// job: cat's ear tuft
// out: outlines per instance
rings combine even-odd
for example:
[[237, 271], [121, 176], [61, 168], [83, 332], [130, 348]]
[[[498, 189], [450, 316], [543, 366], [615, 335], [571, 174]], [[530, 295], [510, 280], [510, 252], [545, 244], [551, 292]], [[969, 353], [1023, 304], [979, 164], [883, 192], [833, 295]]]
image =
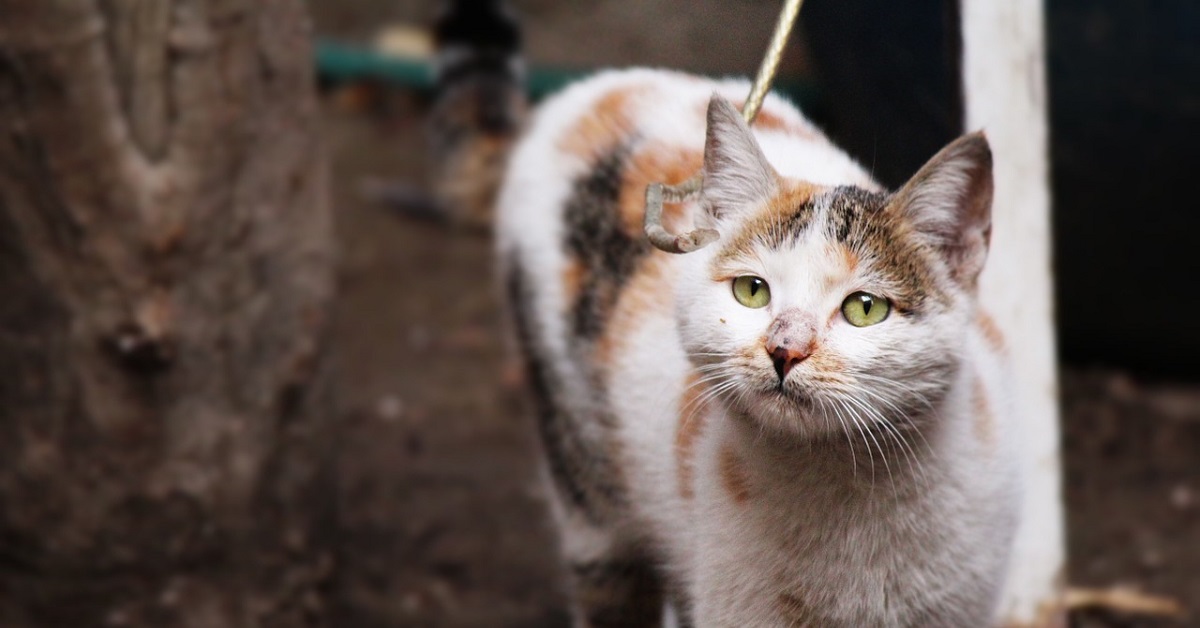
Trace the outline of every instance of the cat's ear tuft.
[[714, 92], [707, 109], [707, 131], [704, 153], [704, 177], [702, 193], [706, 210], [714, 217], [718, 219], [758, 206], [776, 192], [778, 187], [778, 176], [766, 158], [741, 115], [729, 101]]
[[991, 230], [991, 211], [993, 192], [992, 155], [987, 139], [981, 131], [959, 137], [936, 154], [895, 194], [889, 205], [890, 210], [898, 212], [931, 244], [941, 252], [954, 277], [965, 286], [973, 288], [986, 260]]

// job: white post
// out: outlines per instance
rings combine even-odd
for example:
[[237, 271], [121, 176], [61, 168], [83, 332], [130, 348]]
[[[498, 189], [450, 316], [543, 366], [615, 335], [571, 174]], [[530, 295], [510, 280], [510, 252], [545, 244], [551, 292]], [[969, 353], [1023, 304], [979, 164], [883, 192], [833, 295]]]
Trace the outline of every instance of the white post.
[[995, 195], [992, 253], [981, 281], [982, 301], [1006, 335], [1017, 381], [1015, 402], [1021, 418], [1025, 497], [1011, 573], [1001, 607], [999, 623], [1003, 626], [1043, 627], [1065, 625], [1061, 602], [1064, 583], [1065, 543], [1060, 467], [1056, 369], [1054, 347], [1050, 245], [1050, 216], [1043, 10], [1040, 0], [961, 0], [964, 84], [967, 128], [985, 130], [994, 152]]

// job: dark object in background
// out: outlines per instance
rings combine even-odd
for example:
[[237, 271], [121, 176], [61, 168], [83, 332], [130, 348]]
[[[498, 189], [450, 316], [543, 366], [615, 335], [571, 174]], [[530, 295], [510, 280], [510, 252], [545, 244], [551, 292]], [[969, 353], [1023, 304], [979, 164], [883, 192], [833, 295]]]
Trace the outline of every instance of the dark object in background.
[[520, 54], [521, 37], [515, 14], [504, 0], [449, 0], [435, 24], [435, 101], [431, 114], [430, 137], [433, 160], [433, 192], [453, 223], [468, 227], [483, 228], [490, 226], [493, 201], [503, 177], [507, 156], [521, 129], [528, 109], [528, 102], [524, 87], [524, 64]]
[[509, 95], [513, 85], [521, 86], [525, 78], [521, 56], [521, 35], [515, 13], [504, 0], [452, 0], [447, 2], [433, 28], [436, 51], [435, 74], [435, 88], [438, 98], [447, 98], [451, 92], [466, 87], [475, 90], [480, 101], [476, 109], [476, 124], [489, 133], [511, 133], [520, 121], [509, 105]]
[[963, 115], [959, 58], [960, 54], [957, 2], [950, 0], [914, 2], [894, 2], [887, 0], [807, 0], [802, 13], [803, 26], [817, 73], [822, 104], [821, 121], [832, 139], [872, 172], [875, 177], [893, 189], [908, 179], [929, 157], [962, 133]]
[[[1184, 0], [1147, 3], [1071, 0], [1051, 0], [1046, 4], [1057, 326], [1062, 357], [1067, 362], [1121, 366], [1147, 373], [1185, 377], [1200, 376], [1200, 326], [1191, 319], [1200, 308], [1200, 290], [1195, 290], [1200, 211], [1193, 191], [1200, 133], [1200, 4]], [[820, 75], [828, 132], [886, 184], [895, 186], [962, 128], [962, 102], [959, 76], [958, 5], [954, 0], [898, 3], [881, 0], [809, 0], [803, 16], [812, 54]]]
[[1200, 263], [1200, 202], [1195, 194], [1200, 155], [1200, 4], [1190, 0], [1166, 0], [1150, 3], [1105, 1], [1055, 0], [1047, 5], [1051, 118], [1057, 312], [1063, 354], [1068, 360], [1126, 366], [1146, 372], [1183, 377], [1200, 377], [1200, 324], [1194, 318], [1200, 310], [1200, 290], [1196, 289]]

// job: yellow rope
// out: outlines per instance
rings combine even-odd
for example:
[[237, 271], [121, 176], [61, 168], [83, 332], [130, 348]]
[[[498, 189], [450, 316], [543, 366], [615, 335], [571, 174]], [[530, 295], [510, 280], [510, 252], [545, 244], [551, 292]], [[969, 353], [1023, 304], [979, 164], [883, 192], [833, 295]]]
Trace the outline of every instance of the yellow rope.
[[755, 79], [743, 110], [743, 116], [747, 123], [753, 122], [756, 117], [776, 75], [781, 60], [790, 34], [799, 12], [803, 0], [786, 0], [775, 27], [770, 43]]
[[[658, 248], [667, 252], [682, 253], [694, 250], [716, 239], [716, 231], [705, 230], [679, 235], [669, 234], [661, 225], [662, 202], [683, 202], [699, 191], [703, 180], [702, 171], [685, 181], [673, 186], [653, 182], [647, 189], [644, 228], [651, 243]], [[743, 117], [748, 124], [754, 121], [772, 84], [792, 29], [801, 8], [802, 0], [785, 0], [771, 39], [742, 111]]]

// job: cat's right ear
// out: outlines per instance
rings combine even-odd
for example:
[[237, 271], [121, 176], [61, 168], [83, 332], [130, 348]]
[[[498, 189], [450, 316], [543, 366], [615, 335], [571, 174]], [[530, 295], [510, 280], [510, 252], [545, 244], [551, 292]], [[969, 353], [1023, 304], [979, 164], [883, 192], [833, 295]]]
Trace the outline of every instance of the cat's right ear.
[[889, 206], [891, 211], [899, 212], [934, 249], [940, 252], [955, 279], [967, 286], [974, 286], [977, 277], [983, 268], [989, 245], [991, 229], [991, 209], [993, 193], [992, 156], [987, 139], [981, 131], [962, 136], [944, 148], [920, 169], [894, 196]]
[[718, 220], [758, 206], [777, 192], [778, 176], [766, 158], [741, 115], [729, 101], [714, 92], [707, 109], [707, 130], [704, 153], [702, 196], [706, 211]]

